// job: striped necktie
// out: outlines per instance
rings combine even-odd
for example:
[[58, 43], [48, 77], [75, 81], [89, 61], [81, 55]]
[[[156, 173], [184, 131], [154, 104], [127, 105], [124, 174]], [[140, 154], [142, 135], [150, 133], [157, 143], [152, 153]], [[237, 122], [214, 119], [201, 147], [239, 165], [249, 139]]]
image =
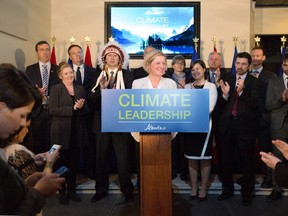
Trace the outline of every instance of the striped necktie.
[[45, 89], [45, 94], [47, 97], [48, 93], [49, 77], [47, 65], [44, 65], [43, 63], [42, 68], [43, 68], [42, 71], [42, 80], [43, 78], [42, 83], [42, 85]]

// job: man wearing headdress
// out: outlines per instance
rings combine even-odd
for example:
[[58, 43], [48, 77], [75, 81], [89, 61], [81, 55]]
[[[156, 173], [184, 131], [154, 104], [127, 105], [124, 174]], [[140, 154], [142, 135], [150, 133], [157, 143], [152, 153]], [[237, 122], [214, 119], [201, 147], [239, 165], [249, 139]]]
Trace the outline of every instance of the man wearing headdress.
[[133, 193], [134, 187], [130, 178], [130, 165], [129, 156], [131, 145], [129, 141], [130, 137], [130, 133], [107, 133], [101, 132], [101, 89], [130, 89], [134, 78], [132, 73], [126, 69], [129, 62], [129, 57], [125, 50], [115, 41], [111, 41], [101, 49], [98, 55], [98, 61], [99, 65], [102, 70], [91, 93], [90, 97], [95, 107], [95, 110], [93, 122], [92, 131], [95, 135], [96, 139], [96, 182], [95, 186], [96, 192], [94, 196], [92, 197], [91, 202], [96, 202], [108, 195], [109, 181], [109, 161], [111, 153], [114, 150], [116, 157], [121, 193], [122, 191], [126, 202], [133, 202]]

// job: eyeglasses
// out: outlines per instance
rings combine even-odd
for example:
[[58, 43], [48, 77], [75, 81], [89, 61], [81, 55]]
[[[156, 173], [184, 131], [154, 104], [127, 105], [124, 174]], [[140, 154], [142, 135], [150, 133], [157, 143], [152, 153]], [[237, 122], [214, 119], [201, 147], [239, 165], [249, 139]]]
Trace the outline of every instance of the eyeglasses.
[[184, 62], [175, 62], [175, 64], [182, 65], [184, 65]]

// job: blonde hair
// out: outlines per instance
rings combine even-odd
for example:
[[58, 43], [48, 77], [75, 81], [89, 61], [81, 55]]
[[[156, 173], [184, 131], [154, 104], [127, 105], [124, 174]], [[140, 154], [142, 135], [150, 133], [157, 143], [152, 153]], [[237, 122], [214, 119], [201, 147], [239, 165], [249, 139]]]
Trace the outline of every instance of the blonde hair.
[[161, 51], [156, 49], [154, 50], [153, 50], [149, 52], [144, 56], [143, 67], [145, 71], [149, 74], [150, 73], [149, 69], [150, 71], [150, 66], [152, 62], [156, 57], [161, 56], [165, 57], [165, 59], [167, 62], [165, 54]]
[[61, 62], [59, 65], [57, 72], [57, 74], [59, 77], [61, 73], [65, 68], [69, 68], [73, 69], [71, 65], [70, 64], [65, 62]]

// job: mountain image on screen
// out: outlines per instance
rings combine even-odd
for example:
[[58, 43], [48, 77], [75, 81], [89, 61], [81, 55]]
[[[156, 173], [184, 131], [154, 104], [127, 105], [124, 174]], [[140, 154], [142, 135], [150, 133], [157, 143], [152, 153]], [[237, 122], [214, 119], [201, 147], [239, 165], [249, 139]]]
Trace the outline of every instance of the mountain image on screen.
[[112, 37], [126, 49], [128, 53], [139, 54], [137, 53], [142, 53], [146, 46], [152, 46], [158, 49], [165, 51], [165, 53], [191, 53], [193, 45], [194, 29], [194, 25], [192, 25], [181, 33], [175, 35], [168, 38], [165, 34], [159, 32], [151, 34], [148, 38], [142, 38], [141, 35], [137, 35], [133, 34], [127, 30], [123, 29], [121, 30], [111, 27]]

